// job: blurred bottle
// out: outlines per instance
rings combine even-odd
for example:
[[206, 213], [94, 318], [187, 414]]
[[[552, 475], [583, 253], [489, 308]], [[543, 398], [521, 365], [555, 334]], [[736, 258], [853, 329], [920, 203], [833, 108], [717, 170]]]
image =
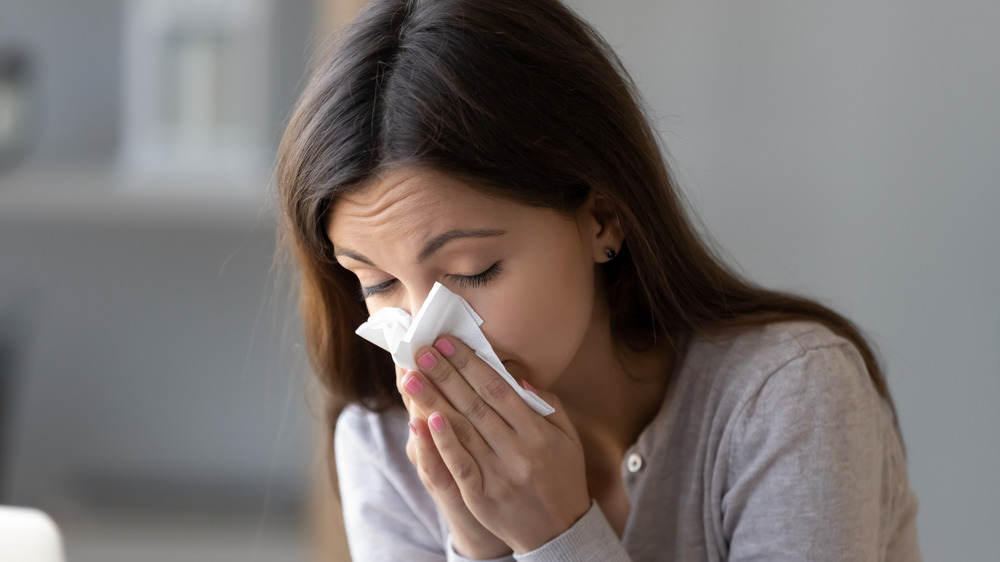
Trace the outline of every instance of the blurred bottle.
[[32, 135], [30, 114], [34, 100], [32, 90], [30, 60], [26, 52], [15, 47], [0, 48], [0, 173], [9, 169], [24, 156]]

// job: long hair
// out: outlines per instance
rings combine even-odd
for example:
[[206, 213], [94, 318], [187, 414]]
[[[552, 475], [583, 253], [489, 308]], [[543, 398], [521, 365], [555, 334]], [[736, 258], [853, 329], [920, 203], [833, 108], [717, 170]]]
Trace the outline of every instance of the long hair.
[[300, 270], [300, 309], [311, 364], [329, 392], [332, 417], [344, 403], [359, 403], [374, 411], [399, 403], [390, 355], [357, 339], [352, 330], [367, 318], [357, 279], [337, 263], [325, 229], [331, 205], [343, 193], [366, 186], [380, 171], [415, 164], [459, 177], [492, 194], [530, 205], [573, 212], [594, 193], [608, 199], [626, 234], [619, 256], [604, 268], [602, 285], [617, 343], [641, 350], [665, 339], [676, 347], [677, 338], [730, 326], [750, 326], [785, 320], [816, 320], [853, 343], [860, 352], [876, 390], [893, 406], [874, 351], [853, 323], [814, 300], [757, 287], [726, 266], [703, 241], [687, 216], [633, 82], [614, 52], [592, 28], [557, 0], [374, 0], [344, 32], [335, 51], [317, 67], [297, 105], [280, 146], [277, 173], [281, 212], [280, 231]]

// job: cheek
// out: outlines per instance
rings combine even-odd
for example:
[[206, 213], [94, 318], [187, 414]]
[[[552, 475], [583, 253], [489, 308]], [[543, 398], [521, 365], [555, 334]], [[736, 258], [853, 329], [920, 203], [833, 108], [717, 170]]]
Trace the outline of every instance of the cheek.
[[483, 325], [483, 331], [502, 359], [515, 361], [509, 369], [515, 377], [528, 377], [535, 383], [547, 386], [566, 369], [577, 354], [591, 321], [594, 298], [593, 265], [564, 254], [558, 258], [545, 260], [547, 267], [534, 268], [532, 275], [520, 278], [481, 313], [486, 321]]
[[550, 293], [548, 298], [538, 299], [532, 310], [531, 319], [525, 323], [518, 334], [520, 346], [514, 350], [515, 355], [521, 358], [523, 367], [532, 380], [546, 388], [566, 370], [578, 353], [590, 323], [593, 304], [593, 293], [581, 291], [564, 291]]

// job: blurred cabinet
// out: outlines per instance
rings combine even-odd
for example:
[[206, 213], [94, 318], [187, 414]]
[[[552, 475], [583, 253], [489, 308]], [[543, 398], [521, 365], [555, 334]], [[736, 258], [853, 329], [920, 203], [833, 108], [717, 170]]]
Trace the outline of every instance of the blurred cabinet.
[[0, 172], [0, 222], [156, 224], [184, 227], [192, 222], [249, 225], [273, 213], [267, 203], [277, 145], [322, 32], [316, 15], [324, 0], [84, 0], [68, 4], [55, 0], [7, 0], [0, 24], [0, 36], [32, 55], [41, 110], [36, 129], [37, 141], [17, 168]]
[[215, 191], [259, 191], [271, 159], [268, 84], [273, 83], [277, 58], [271, 55], [280, 31], [273, 23], [280, 5], [274, 0], [134, 0], [124, 3], [123, 68], [123, 110], [121, 160], [127, 174], [139, 180], [124, 184], [130, 188], [165, 189], [166, 183], [142, 181], [153, 177], [175, 179], [169, 190], [183, 190], [190, 186], [189, 178], [212, 179]]

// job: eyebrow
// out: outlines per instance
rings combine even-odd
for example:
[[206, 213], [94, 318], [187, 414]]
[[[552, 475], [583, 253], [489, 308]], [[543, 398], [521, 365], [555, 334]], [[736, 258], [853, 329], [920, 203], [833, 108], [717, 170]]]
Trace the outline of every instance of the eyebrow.
[[[436, 236], [427, 242], [419, 253], [417, 259], [417, 263], [423, 263], [448, 242], [456, 239], [467, 238], [483, 238], [496, 237], [506, 234], [506, 231], [495, 229], [455, 229], [443, 233]], [[361, 254], [345, 248], [335, 248], [335, 256], [345, 256], [370, 266], [377, 267], [373, 262]]]

